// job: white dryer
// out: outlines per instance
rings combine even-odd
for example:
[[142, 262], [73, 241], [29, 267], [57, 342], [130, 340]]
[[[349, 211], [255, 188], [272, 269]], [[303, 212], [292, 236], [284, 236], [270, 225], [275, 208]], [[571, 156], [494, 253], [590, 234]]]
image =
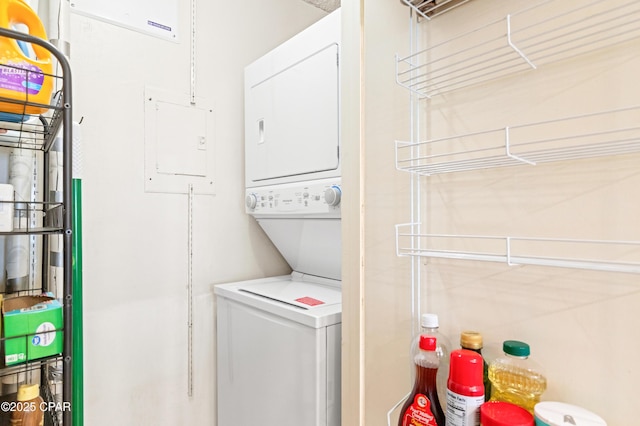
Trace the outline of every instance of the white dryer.
[[245, 68], [245, 183], [247, 188], [293, 182], [314, 180], [341, 176], [340, 163], [340, 79], [339, 71], [340, 39], [340, 10], [338, 9], [302, 32], [255, 61]]
[[217, 329], [217, 398], [218, 426], [252, 425], [271, 426], [340, 426], [341, 351], [341, 210], [339, 94], [340, 10], [334, 12], [245, 68], [245, 99], [246, 209], [258, 222], [292, 268], [291, 275], [215, 285]]

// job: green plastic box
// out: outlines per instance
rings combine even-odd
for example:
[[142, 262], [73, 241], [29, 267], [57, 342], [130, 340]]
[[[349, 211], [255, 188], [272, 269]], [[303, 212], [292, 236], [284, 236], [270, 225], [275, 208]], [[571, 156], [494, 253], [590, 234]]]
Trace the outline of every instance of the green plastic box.
[[19, 296], [5, 299], [2, 304], [5, 362], [6, 367], [37, 359], [60, 354], [63, 349], [63, 316], [61, 303], [53, 297], [44, 295], [42, 296]]

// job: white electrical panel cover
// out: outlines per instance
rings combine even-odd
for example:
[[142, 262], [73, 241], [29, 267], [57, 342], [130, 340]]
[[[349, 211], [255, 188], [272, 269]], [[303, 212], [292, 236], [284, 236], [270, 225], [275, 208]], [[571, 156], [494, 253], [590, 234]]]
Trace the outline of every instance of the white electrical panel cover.
[[191, 184], [196, 194], [214, 194], [214, 167], [213, 112], [211, 108], [203, 107], [201, 102], [191, 105], [187, 94], [167, 92], [147, 87], [145, 91], [145, 192], [187, 193]]
[[330, 14], [246, 67], [245, 72], [245, 128], [246, 186], [250, 187], [330, 177], [340, 176], [340, 115], [339, 98], [340, 10]]

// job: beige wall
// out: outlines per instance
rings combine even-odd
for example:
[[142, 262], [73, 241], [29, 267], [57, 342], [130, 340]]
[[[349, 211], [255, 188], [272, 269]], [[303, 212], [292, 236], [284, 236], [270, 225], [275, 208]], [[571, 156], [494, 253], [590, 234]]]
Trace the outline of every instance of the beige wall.
[[343, 425], [371, 425], [386, 424], [386, 412], [407, 390], [406, 351], [410, 336], [410, 262], [395, 256], [394, 224], [405, 222], [409, 199], [409, 176], [395, 172], [393, 139], [408, 136], [408, 96], [395, 82], [394, 53], [407, 46], [408, 10], [398, 2], [371, 2], [342, 0], [342, 10], [345, 24], [344, 49], [350, 48], [343, 58], [344, 83], [343, 100], [343, 184], [346, 195], [350, 188], [359, 190], [357, 195], [346, 197], [343, 207]]
[[363, 170], [361, 158], [363, 143], [361, 124], [363, 86], [361, 84], [362, 56], [361, 42], [362, 10], [360, 1], [343, 1], [341, 6], [343, 41], [341, 48], [341, 82], [342, 86], [341, 105], [342, 175], [343, 193], [350, 195], [342, 198], [342, 274], [343, 280], [342, 349], [342, 424], [358, 425], [362, 424], [365, 394], [362, 386], [364, 378], [364, 337], [363, 333], [364, 319], [363, 299], [364, 283], [362, 271], [363, 249], [362, 209], [363, 195], [361, 174]]
[[[411, 221], [411, 175], [394, 169], [394, 140], [409, 139], [409, 92], [395, 84], [394, 53], [409, 53], [408, 9], [397, 1], [342, 1], [352, 12], [349, 22], [359, 22], [362, 45], [362, 93], [347, 95], [362, 102], [360, 110], [351, 106], [344, 114], [350, 130], [344, 144], [358, 145], [359, 156], [345, 157], [345, 187], [355, 185], [357, 173], [362, 176], [359, 202], [345, 205], [345, 287], [345, 384], [361, 388], [362, 404], [351, 395], [345, 398], [345, 424], [386, 425], [386, 412], [409, 390], [408, 345], [416, 319], [411, 317], [412, 259], [395, 255], [395, 224]], [[439, 313], [443, 330], [455, 341], [464, 328], [483, 332], [487, 357], [498, 355], [504, 339], [518, 339], [530, 342], [534, 358], [544, 367], [550, 386], [542, 399], [567, 401], [598, 413], [612, 425], [625, 425], [635, 412], [631, 402], [640, 374], [634, 363], [640, 344], [636, 326], [640, 297], [637, 275], [534, 266], [510, 266], [500, 263], [422, 259], [417, 269], [422, 273], [420, 309]], [[420, 203], [423, 232], [440, 233], [640, 241], [640, 203], [634, 195], [640, 185], [639, 154], [421, 177]], [[636, 81], [640, 65], [637, 41], [545, 65], [530, 71], [442, 95], [420, 103], [423, 138], [436, 138], [635, 105], [640, 94]], [[435, 42], [500, 18], [529, 4], [525, 1], [474, 1], [421, 27], [421, 40]], [[603, 246], [588, 252], [583, 245], [559, 251], [605, 258], [611, 251]], [[360, 248], [346, 237], [353, 238], [360, 235]], [[363, 119], [359, 133], [354, 130], [357, 119]], [[362, 372], [354, 363], [360, 357]], [[638, 259], [638, 249], [628, 257]]]

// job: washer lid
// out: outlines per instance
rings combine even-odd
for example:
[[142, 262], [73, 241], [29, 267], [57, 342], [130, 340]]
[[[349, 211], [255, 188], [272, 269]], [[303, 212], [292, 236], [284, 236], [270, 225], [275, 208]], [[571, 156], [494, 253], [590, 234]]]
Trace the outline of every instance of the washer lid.
[[308, 310], [311, 310], [341, 303], [341, 294], [340, 290], [333, 288], [305, 282], [281, 281], [275, 282], [249, 284], [238, 287], [239, 291], [244, 292]]
[[279, 316], [287, 320], [294, 321], [307, 326], [315, 328], [327, 327], [341, 323], [341, 288], [331, 279], [308, 276], [294, 272], [290, 275], [213, 285], [214, 292], [220, 301], [224, 300], [231, 301], [244, 305], [251, 309], [255, 309]]

